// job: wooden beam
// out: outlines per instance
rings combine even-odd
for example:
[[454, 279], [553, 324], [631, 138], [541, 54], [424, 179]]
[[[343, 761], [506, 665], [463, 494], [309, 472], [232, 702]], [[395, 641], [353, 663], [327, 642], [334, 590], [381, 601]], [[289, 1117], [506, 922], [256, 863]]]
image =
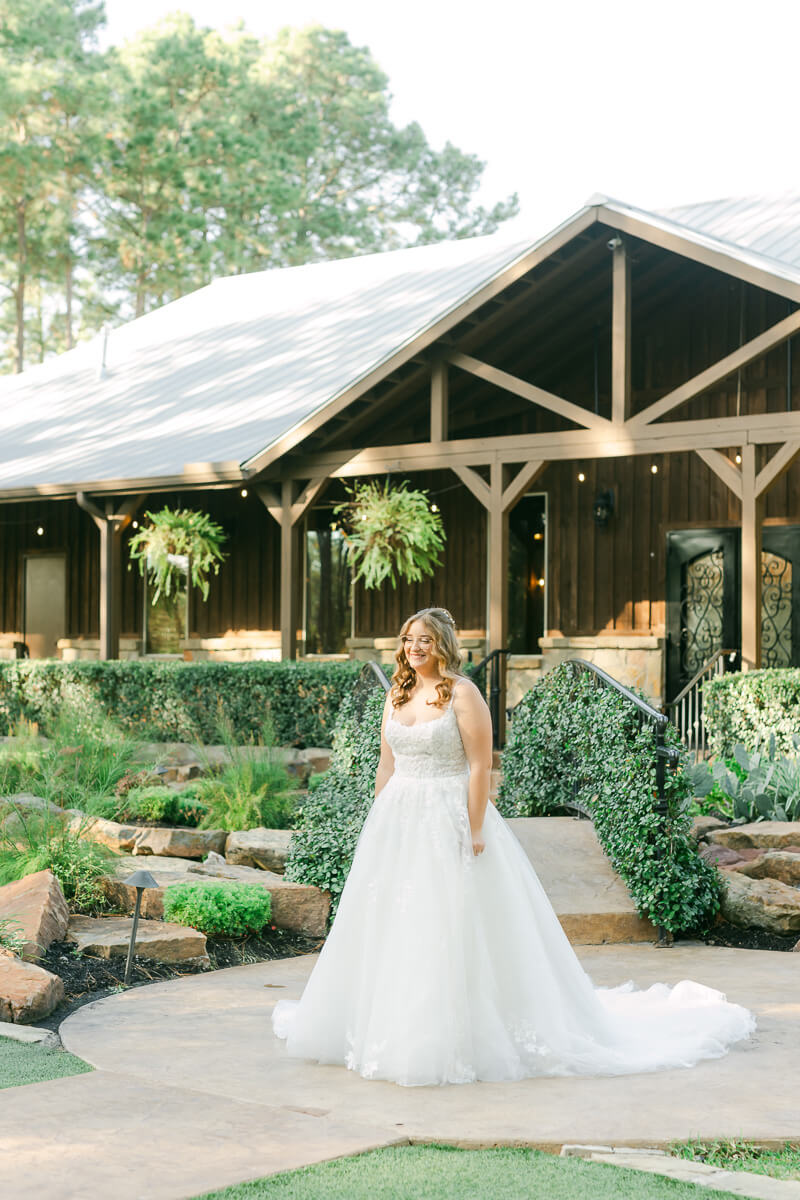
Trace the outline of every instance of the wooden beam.
[[490, 487], [478, 473], [468, 466], [457, 464], [452, 467], [453, 471], [484, 507], [488, 509], [491, 503], [491, 496]]
[[740, 469], [725, 455], [716, 450], [697, 449], [696, 453], [726, 485], [738, 499], [742, 500], [742, 478]]
[[526, 492], [547, 465], [543, 460], [533, 460], [523, 465], [503, 491], [502, 502], [503, 511], [508, 512]]
[[351, 453], [324, 453], [295, 460], [291, 467], [294, 473], [305, 478], [318, 478], [326, 474], [336, 479], [403, 470], [417, 471], [454, 468], [458, 465], [489, 465], [493, 462], [518, 463], [524, 458], [559, 461], [581, 458], [612, 458], [644, 454], [685, 452], [701, 449], [726, 449], [732, 445], [771, 444], [789, 437], [800, 440], [800, 412], [755, 414], [747, 417], [724, 417], [659, 424], [633, 434], [630, 421], [621, 429], [607, 422], [610, 436], [602, 437], [592, 430], [574, 430], [548, 433], [457, 439], [436, 445], [429, 442], [417, 442], [365, 448]]
[[675, 389], [627, 421], [628, 427], [637, 432], [672, 409], [701, 394], [784, 341], [800, 329], [800, 308], [742, 346]]
[[756, 476], [756, 493], [758, 497], [766, 493], [792, 465], [800, 453], [800, 440], [784, 443]]
[[303, 491], [293, 503], [290, 510], [291, 522], [294, 525], [303, 516], [327, 481], [327, 477], [309, 482]]
[[441, 361], [434, 364], [431, 372], [430, 395], [430, 436], [431, 442], [436, 443], [446, 441], [448, 434], [448, 366], [446, 361]]
[[761, 663], [761, 619], [762, 613], [761, 590], [761, 565], [763, 498], [758, 495], [756, 484], [756, 446], [746, 444], [742, 449], [742, 517], [741, 540], [741, 649], [742, 659], [760, 667]]
[[455, 366], [472, 374], [493, 385], [556, 413], [583, 427], [596, 430], [610, 430], [611, 422], [577, 405], [477, 359], [459, 352], [453, 352], [448, 355], [449, 361]]
[[270, 487], [263, 485], [257, 485], [254, 490], [258, 497], [278, 524], [281, 525], [283, 518], [283, 512], [280, 494]]
[[612, 363], [612, 422], [623, 423], [630, 414], [631, 388], [631, 287], [630, 262], [623, 239], [617, 237], [614, 244], [612, 266], [612, 343], [611, 347]]

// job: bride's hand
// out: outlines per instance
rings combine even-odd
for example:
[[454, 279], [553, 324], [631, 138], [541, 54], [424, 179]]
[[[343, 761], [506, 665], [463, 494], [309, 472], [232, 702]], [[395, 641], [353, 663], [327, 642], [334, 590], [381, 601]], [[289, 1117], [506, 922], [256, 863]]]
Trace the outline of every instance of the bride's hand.
[[472, 835], [472, 847], [474, 856], [477, 856], [483, 852], [485, 848], [485, 843], [476, 835]]

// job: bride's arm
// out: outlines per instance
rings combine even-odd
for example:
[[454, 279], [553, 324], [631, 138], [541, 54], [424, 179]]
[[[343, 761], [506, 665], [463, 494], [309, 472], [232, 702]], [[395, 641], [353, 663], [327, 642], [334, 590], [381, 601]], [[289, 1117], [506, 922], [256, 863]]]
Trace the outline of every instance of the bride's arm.
[[491, 716], [485, 701], [479, 690], [471, 681], [464, 679], [457, 684], [454, 696], [454, 706], [463, 745], [470, 767], [468, 798], [468, 809], [474, 854], [478, 854], [485, 848], [481, 834], [489, 797], [493, 756]]
[[394, 771], [394, 758], [385, 736], [385, 727], [387, 718], [389, 714], [391, 701], [390, 696], [387, 695], [383, 713], [381, 728], [381, 750], [379, 763], [376, 774], [375, 789], [375, 797], [377, 797]]

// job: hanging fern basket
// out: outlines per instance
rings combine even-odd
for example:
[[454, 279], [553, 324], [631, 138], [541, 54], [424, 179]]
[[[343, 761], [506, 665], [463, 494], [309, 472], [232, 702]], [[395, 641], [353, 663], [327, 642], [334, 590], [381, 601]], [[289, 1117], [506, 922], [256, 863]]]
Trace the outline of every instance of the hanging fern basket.
[[399, 578], [412, 584], [432, 575], [441, 562], [440, 554], [444, 547], [446, 537], [438, 507], [430, 504], [427, 491], [410, 489], [405, 482], [392, 489], [387, 480], [382, 483], [374, 482], [359, 484], [348, 490], [349, 500], [334, 508], [334, 516], [340, 518], [342, 530], [346, 538], [355, 581], [361, 579], [366, 589], [378, 589], [387, 579], [395, 589]]
[[152, 602], [155, 606], [162, 594], [168, 597], [179, 589], [188, 576], [194, 586], [199, 587], [204, 600], [208, 599], [210, 573], [216, 575], [225, 556], [221, 548], [226, 538], [224, 530], [205, 513], [187, 509], [173, 510], [165, 506], [161, 511], [144, 513], [148, 523], [129, 540], [129, 553], [132, 563], [137, 561], [141, 575], [146, 575], [153, 589]]

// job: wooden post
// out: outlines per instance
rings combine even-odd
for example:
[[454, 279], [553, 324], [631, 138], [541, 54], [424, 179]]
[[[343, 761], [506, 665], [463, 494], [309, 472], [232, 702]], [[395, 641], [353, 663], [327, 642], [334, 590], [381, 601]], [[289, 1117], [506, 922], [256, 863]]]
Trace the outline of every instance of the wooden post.
[[618, 236], [614, 241], [612, 268], [612, 422], [623, 423], [630, 413], [631, 375], [631, 344], [630, 263], [624, 242]]
[[134, 496], [125, 501], [118, 511], [114, 513], [114, 502], [107, 500], [103, 511], [86, 493], [78, 492], [76, 497], [78, 505], [91, 515], [100, 532], [100, 582], [99, 615], [100, 660], [118, 659], [121, 621], [121, 535], [144, 500], [145, 496]]
[[292, 505], [294, 484], [292, 480], [283, 480], [281, 487], [281, 557], [280, 604], [281, 659], [295, 659], [297, 655], [297, 620], [298, 614], [296, 598], [296, 574], [298, 567], [298, 540], [292, 517]]
[[756, 447], [752, 444], [744, 444], [741, 450], [742, 506], [741, 553], [741, 649], [743, 665], [753, 664], [758, 667], [761, 661], [761, 552], [762, 540], [763, 496], [758, 493], [756, 471]]
[[443, 361], [435, 364], [432, 369], [431, 378], [430, 409], [430, 439], [432, 443], [440, 443], [447, 440], [448, 432], [448, 364]]
[[[503, 464], [494, 462], [491, 466], [489, 505], [487, 513], [488, 529], [488, 652], [504, 649], [506, 645], [507, 631], [508, 584], [508, 511], [503, 502]], [[498, 744], [503, 745], [505, 733], [506, 655], [500, 655], [499, 669], [500, 687], [500, 703], [497, 734]]]

